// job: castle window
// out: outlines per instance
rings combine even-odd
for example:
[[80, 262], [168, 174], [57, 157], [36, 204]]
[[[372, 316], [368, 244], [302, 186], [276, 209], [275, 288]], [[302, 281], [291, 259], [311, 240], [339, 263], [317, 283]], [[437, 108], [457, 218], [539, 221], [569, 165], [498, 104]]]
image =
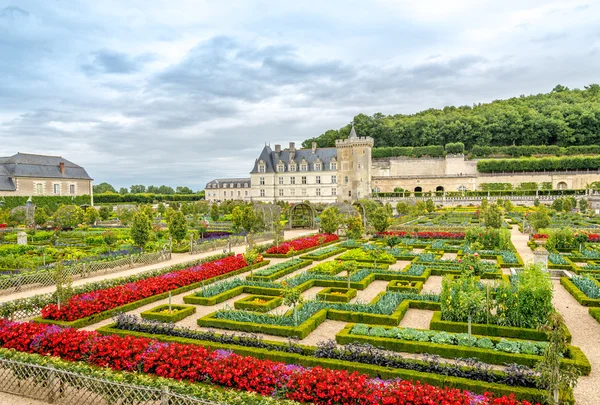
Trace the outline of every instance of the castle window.
[[261, 185], [265, 185], [265, 179], [264, 177], [260, 177], [259, 180], [259, 184]]
[[321, 184], [321, 178], [320, 176], [316, 176], [316, 184]]
[[306, 176], [302, 176], [301, 180], [302, 182], [302, 184], [307, 184], [307, 178]]
[[306, 189], [302, 189], [302, 196], [306, 196], [307, 194], [307, 190]]
[[295, 196], [295, 189], [291, 189], [290, 191], [290, 195], [293, 196]]
[[316, 190], [316, 196], [321, 196], [321, 190], [322, 189], [318, 188]]
[[350, 177], [346, 176], [344, 178], [344, 183], [347, 184], [348, 184], [349, 180], [349, 178]]
[[246, 189], [245, 194], [245, 196], [248, 196], [248, 192]]
[[35, 186], [36, 194], [38, 195], [42, 195], [43, 193], [43, 184], [41, 183], [36, 183]]
[[307, 171], [307, 164], [301, 164], [300, 167], [300, 171], [304, 172]]
[[333, 162], [334, 163], [330, 163], [330, 166], [331, 170], [337, 170], [337, 163]]
[[260, 197], [265, 197], [265, 191], [264, 189], [260, 189]]
[[60, 184], [53, 184], [53, 192], [55, 195], [59, 195], [60, 193]]
[[337, 194], [337, 190], [336, 188], [332, 188], [331, 190], [331, 194], [332, 196], [336, 196]]
[[314, 165], [315, 171], [321, 171], [322, 167], [321, 163], [315, 163], [315, 167]]
[[278, 179], [278, 183], [279, 185], [283, 185], [284, 184], [284, 180], [283, 177], [280, 176]]
[[259, 172], [264, 173], [265, 173], [265, 165], [259, 165]]
[[296, 184], [295, 177], [291, 177], [290, 180], [290, 184], [294, 185]]
[[290, 164], [289, 167], [289, 171], [292, 172], [296, 172], [296, 165], [294, 164]]
[[278, 165], [278, 169], [277, 167], [278, 172], [282, 172], [285, 171], [285, 166], [282, 164]]
[[279, 196], [282, 197], [284, 196], [284, 191], [283, 189], [279, 189]]
[[236, 187], [238, 188], [242, 187], [240, 185], [240, 183], [237, 183]]
[[74, 195], [75, 193], [75, 186], [76, 185], [72, 184], [69, 186], [70, 194]]
[[331, 182], [332, 184], [336, 184], [337, 182], [337, 177], [336, 175], [332, 175], [331, 178]]

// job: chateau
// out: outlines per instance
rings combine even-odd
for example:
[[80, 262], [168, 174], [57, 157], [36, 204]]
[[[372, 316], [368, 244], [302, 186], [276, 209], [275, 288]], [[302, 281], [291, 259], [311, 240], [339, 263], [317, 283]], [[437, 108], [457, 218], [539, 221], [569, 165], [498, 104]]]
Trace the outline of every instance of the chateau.
[[0, 196], [64, 196], [93, 195], [92, 180], [84, 168], [61, 157], [18, 153], [9, 157], [0, 157]]
[[[507, 172], [501, 173], [480, 173], [477, 169], [477, 159], [467, 159], [461, 154], [437, 158], [427, 157], [418, 158], [396, 157], [372, 159], [371, 152], [375, 141], [370, 137], [358, 137], [353, 126], [348, 139], [337, 140], [334, 148], [317, 148], [315, 143], [308, 149], [296, 149], [292, 142], [286, 150], [276, 144], [274, 149], [266, 145], [255, 162], [249, 179], [220, 179], [209, 182], [205, 190], [208, 201], [243, 200], [270, 202], [278, 200], [293, 202], [308, 200], [315, 203], [331, 203], [370, 197], [373, 192], [393, 192], [398, 189], [410, 192], [453, 192], [481, 190], [482, 185], [488, 183], [510, 183], [515, 189], [523, 183], [538, 183], [538, 188], [567, 189], [584, 189], [594, 182], [600, 181], [600, 171]], [[244, 189], [249, 181], [250, 190]]]

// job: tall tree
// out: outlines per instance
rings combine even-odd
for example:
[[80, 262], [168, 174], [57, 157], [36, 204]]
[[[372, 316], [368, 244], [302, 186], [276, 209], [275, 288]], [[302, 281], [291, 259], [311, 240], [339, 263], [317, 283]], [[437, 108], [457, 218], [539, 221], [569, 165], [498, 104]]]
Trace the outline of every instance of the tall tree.
[[187, 233], [187, 222], [184, 214], [180, 211], [176, 211], [172, 217], [169, 224], [169, 232], [173, 239], [179, 242], [184, 239]]
[[149, 241], [152, 230], [151, 226], [151, 222], [147, 215], [142, 211], [138, 211], [133, 217], [133, 221], [130, 232], [131, 233], [131, 237], [136, 245], [137, 246], [143, 248], [147, 243]]
[[93, 186], [93, 190], [94, 194], [112, 193], [116, 193], [116, 191], [114, 187], [108, 183], [104, 182], [101, 183]]

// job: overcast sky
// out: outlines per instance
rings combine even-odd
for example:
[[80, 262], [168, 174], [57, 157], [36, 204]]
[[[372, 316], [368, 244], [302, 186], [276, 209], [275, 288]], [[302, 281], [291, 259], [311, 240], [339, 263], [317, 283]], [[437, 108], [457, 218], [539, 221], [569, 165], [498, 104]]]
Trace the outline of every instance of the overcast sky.
[[525, 94], [547, 92], [559, 83], [572, 88], [600, 82], [600, 1], [454, 0], [329, 0], [325, 1], [121, 0], [70, 1], [66, 0], [0, 0], [0, 157], [20, 152], [60, 155], [85, 167], [96, 183], [106, 181], [118, 187], [134, 184], [185, 185], [198, 190], [213, 178], [247, 176], [265, 143], [287, 145], [345, 125], [358, 113], [410, 113], [431, 107], [470, 104]]

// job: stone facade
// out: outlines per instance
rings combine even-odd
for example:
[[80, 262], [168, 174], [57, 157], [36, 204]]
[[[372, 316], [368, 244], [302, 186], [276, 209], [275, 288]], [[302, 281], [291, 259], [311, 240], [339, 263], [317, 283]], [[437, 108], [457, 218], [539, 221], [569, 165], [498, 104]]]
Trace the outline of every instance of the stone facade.
[[83, 168], [61, 157], [25, 154], [19, 153], [10, 157], [0, 158], [0, 196], [66, 196], [93, 195], [92, 179]]
[[232, 200], [250, 201], [250, 178], [229, 178], [227, 179], [215, 179], [208, 183], [205, 188], [205, 199], [211, 203]]

